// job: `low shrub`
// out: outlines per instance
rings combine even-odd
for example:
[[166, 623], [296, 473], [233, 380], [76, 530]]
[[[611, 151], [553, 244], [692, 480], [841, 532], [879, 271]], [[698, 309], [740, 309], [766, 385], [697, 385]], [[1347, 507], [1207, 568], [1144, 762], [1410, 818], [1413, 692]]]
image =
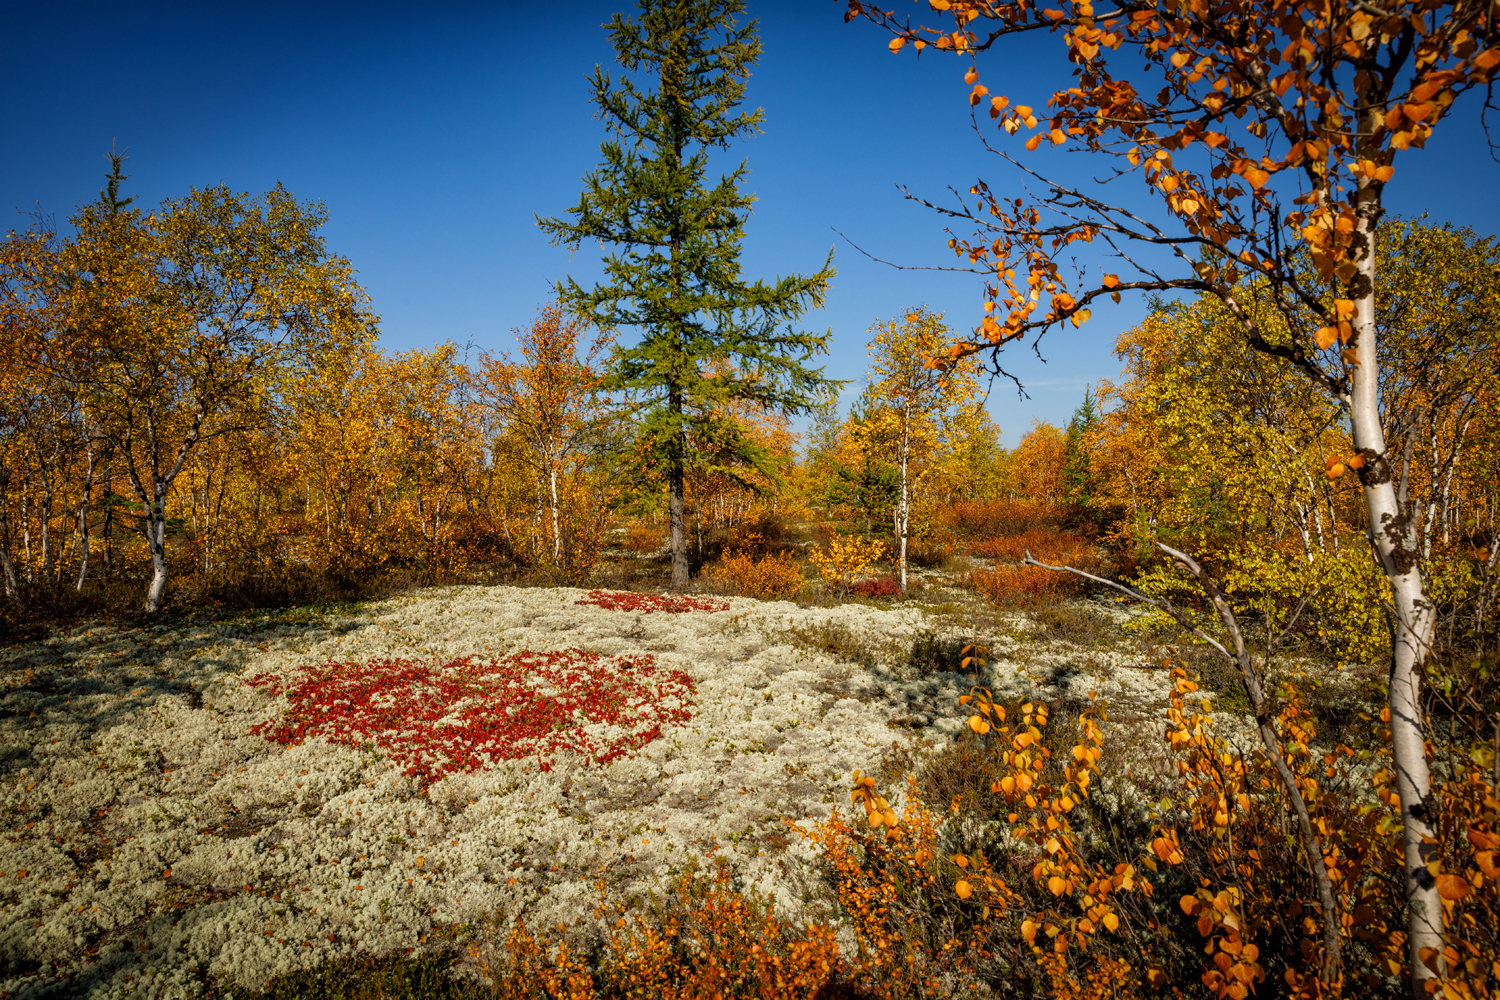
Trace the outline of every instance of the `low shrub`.
[[900, 582], [894, 577], [887, 576], [874, 579], [859, 581], [851, 586], [850, 591], [858, 596], [871, 597], [886, 597], [900, 595]]
[[775, 513], [763, 510], [754, 520], [731, 527], [727, 532], [723, 547], [725, 551], [748, 552], [757, 556], [786, 550], [789, 542], [789, 532], [783, 520]]
[[708, 574], [708, 586], [716, 592], [756, 598], [764, 600], [783, 599], [795, 596], [805, 583], [801, 567], [790, 552], [780, 552], [756, 558], [748, 552], [737, 551], [727, 554]]
[[920, 677], [928, 677], [940, 672], [975, 673], [976, 663], [972, 660], [968, 665], [964, 663], [976, 646], [983, 648], [979, 640], [970, 638], [940, 638], [928, 629], [918, 633], [913, 640], [907, 663]]
[[1045, 505], [1007, 500], [959, 502], [948, 508], [942, 518], [942, 527], [956, 537], [970, 542], [1023, 534], [1033, 531], [1054, 532], [1061, 530], [1063, 516], [1061, 511]]
[[1056, 602], [1078, 591], [1078, 577], [1032, 566], [1001, 566], [990, 569], [971, 571], [967, 578], [967, 584], [983, 593], [998, 605], [1034, 610]]
[[1043, 528], [1032, 528], [1024, 532], [989, 538], [974, 544], [970, 549], [973, 555], [988, 559], [1013, 563], [1021, 563], [1028, 551], [1035, 559], [1055, 565], [1070, 565], [1092, 572], [1101, 564], [1094, 547], [1088, 540], [1073, 533], [1056, 531]]
[[[525, 651], [485, 662], [474, 657], [424, 664], [395, 659], [356, 663], [330, 663], [297, 671], [291, 681], [263, 673], [248, 682], [273, 696], [286, 695], [291, 705], [283, 717], [251, 726], [251, 733], [288, 746], [317, 736], [354, 748], [371, 743], [425, 788], [453, 772], [476, 770], [491, 761], [538, 757], [542, 770], [550, 770], [554, 754], [571, 750], [603, 764], [629, 754], [661, 736], [663, 726], [691, 720], [695, 685], [685, 672], [657, 667], [652, 656], [612, 657], [577, 649], [540, 653]], [[589, 733], [587, 727], [602, 723], [615, 728], [621, 734], [606, 740]]]
[[665, 543], [666, 537], [665, 526], [644, 520], [633, 520], [626, 525], [623, 537], [620, 541], [620, 547], [632, 552], [653, 554], [659, 551]]
[[[751, 892], [733, 889], [728, 871], [721, 867], [712, 877], [690, 872], [679, 877], [669, 897], [623, 916], [596, 910], [595, 916], [608, 921], [604, 939], [591, 949], [572, 948], [565, 942], [517, 925], [502, 947], [470, 949], [498, 1000], [624, 1000], [628, 998], [752, 1000], [809, 1000], [836, 997], [843, 969], [833, 929], [825, 924], [796, 925], [777, 918], [769, 901]], [[845, 990], [842, 995], [854, 1000], [859, 996]]]
[[944, 570], [949, 568], [952, 562], [951, 554], [946, 546], [935, 540], [923, 538], [919, 539], [908, 538], [907, 557], [908, 565], [927, 570]]
[[826, 621], [810, 626], [792, 626], [787, 634], [795, 646], [830, 655], [841, 661], [856, 663], [868, 668], [878, 664], [893, 664], [902, 662], [908, 651], [906, 645], [895, 637], [873, 637], [866, 633], [858, 632], [839, 622]]
[[[884, 597], [899, 596], [901, 593], [900, 580], [893, 576], [886, 576], [857, 582], [850, 587], [850, 592], [858, 596], [869, 597]], [[924, 584], [908, 579], [907, 592], [924, 590]]]
[[847, 594], [854, 581], [882, 556], [885, 550], [885, 544], [882, 540], [863, 537], [830, 535], [820, 548], [812, 553], [809, 560], [818, 572], [822, 585], [841, 594]]

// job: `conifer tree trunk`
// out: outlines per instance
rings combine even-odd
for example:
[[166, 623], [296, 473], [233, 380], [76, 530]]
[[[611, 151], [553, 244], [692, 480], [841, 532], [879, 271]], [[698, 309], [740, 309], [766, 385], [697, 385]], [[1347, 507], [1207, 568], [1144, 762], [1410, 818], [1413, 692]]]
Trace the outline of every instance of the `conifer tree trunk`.
[[669, 541], [671, 556], [671, 587], [679, 589], [686, 587], [689, 581], [690, 571], [688, 559], [685, 526], [685, 508], [684, 489], [685, 477], [682, 459], [683, 444], [679, 433], [678, 446], [674, 450], [674, 458], [668, 471], [669, 499]]

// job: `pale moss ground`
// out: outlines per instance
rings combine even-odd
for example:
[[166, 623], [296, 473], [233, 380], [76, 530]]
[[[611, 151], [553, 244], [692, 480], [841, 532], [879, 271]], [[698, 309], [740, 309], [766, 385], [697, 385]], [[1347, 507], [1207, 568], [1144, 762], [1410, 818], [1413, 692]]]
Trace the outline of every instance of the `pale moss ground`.
[[[960, 674], [919, 677], [899, 664], [919, 633], [956, 634], [960, 616], [920, 606], [811, 608], [734, 598], [729, 612], [670, 615], [615, 612], [574, 604], [582, 590], [460, 587], [413, 593], [342, 616], [138, 630], [86, 629], [0, 654], [0, 994], [13, 996], [170, 997], [194, 995], [211, 974], [247, 985], [357, 951], [376, 953], [434, 945], [442, 931], [517, 912], [546, 925], [589, 917], [602, 879], [611, 900], [645, 892], [711, 851], [730, 861], [740, 884], [769, 893], [788, 914], [803, 913], [820, 895], [808, 850], [787, 834], [786, 821], [814, 823], [846, 800], [850, 772], [874, 769], [894, 744], [921, 752], [946, 741], [962, 722], [955, 700], [968, 686]], [[565, 757], [547, 774], [531, 760], [449, 778], [424, 791], [376, 753], [318, 742], [284, 748], [248, 732], [286, 704], [246, 685], [246, 678], [328, 661], [400, 656], [415, 659], [568, 647], [614, 655], [652, 653], [661, 665], [684, 669], [698, 685], [696, 716], [631, 758], [602, 767]], [[1044, 640], [1023, 615], [989, 621], [996, 693], [1085, 699], [1094, 691], [1124, 717], [1146, 719], [1165, 697], [1167, 677], [1134, 640], [1085, 648]], [[809, 637], [831, 636], [863, 646], [869, 668], [808, 649]], [[1124, 614], [1092, 601], [1084, 613], [1115, 617], [1102, 627], [1117, 636]]]

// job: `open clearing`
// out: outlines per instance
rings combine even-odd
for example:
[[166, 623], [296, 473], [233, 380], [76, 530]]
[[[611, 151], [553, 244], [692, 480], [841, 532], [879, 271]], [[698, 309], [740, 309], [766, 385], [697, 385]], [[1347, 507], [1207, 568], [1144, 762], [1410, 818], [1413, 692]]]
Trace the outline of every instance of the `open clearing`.
[[[787, 825], [816, 823], [846, 799], [850, 772], [875, 769], [893, 746], [917, 754], [949, 739], [962, 723], [956, 702], [970, 678], [904, 666], [914, 641], [959, 634], [953, 620], [914, 603], [816, 608], [731, 597], [720, 611], [652, 612], [598, 608], [582, 590], [468, 586], [419, 591], [341, 615], [295, 614], [137, 629], [81, 629], [0, 653], [6, 686], [0, 702], [0, 957], [0, 995], [13, 996], [169, 997], [194, 995], [212, 976], [249, 986], [338, 956], [429, 948], [455, 930], [516, 913], [545, 924], [585, 921], [601, 899], [641, 894], [712, 853], [732, 865], [737, 885], [756, 888], [792, 916], [812, 912], [822, 897], [813, 856]], [[691, 682], [689, 695], [661, 689], [692, 713], [644, 745], [603, 765], [575, 750], [497, 761], [429, 783], [409, 775], [389, 742], [318, 736], [285, 746], [251, 730], [283, 718], [288, 698], [268, 693], [268, 676], [291, 682], [326, 662], [361, 664], [394, 658], [421, 664], [569, 649], [613, 657], [647, 657], [658, 672], [681, 671]], [[1164, 674], [1125, 654], [1027, 638], [1031, 623], [1017, 614], [994, 637], [988, 680], [1001, 692], [1159, 703], [1168, 687]], [[631, 732], [580, 713], [573, 745], [603, 745]], [[864, 666], [850, 661], [850, 646], [866, 650]]]

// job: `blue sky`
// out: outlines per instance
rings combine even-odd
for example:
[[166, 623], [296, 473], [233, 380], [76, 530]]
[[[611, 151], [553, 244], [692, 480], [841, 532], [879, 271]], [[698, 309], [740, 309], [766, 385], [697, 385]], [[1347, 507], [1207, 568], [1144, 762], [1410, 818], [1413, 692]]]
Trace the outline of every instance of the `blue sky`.
[[[602, 130], [587, 102], [585, 76], [614, 57], [601, 25], [622, 2], [607, 3], [275, 3], [8, 4], [0, 15], [0, 106], [8, 136], [0, 167], [0, 210], [65, 218], [100, 191], [110, 141], [130, 149], [128, 192], [147, 205], [211, 183], [259, 193], [280, 182], [300, 197], [326, 203], [328, 247], [352, 261], [380, 316], [383, 346], [400, 351], [448, 340], [494, 351], [512, 347], [512, 332], [548, 301], [552, 282], [570, 273], [584, 281], [599, 273], [597, 248], [553, 248], [534, 225], [534, 215], [561, 215], [577, 200], [581, 176], [596, 165]], [[766, 110], [765, 132], [717, 161], [726, 170], [744, 155], [752, 171], [747, 186], [761, 199], [749, 224], [744, 263], [748, 277], [814, 270], [832, 246], [838, 273], [826, 307], [804, 326], [834, 331], [828, 374], [857, 381], [867, 368], [866, 330], [918, 303], [946, 312], [954, 327], [971, 328], [982, 315], [976, 277], [924, 271], [899, 271], [864, 258], [835, 229], [884, 259], [915, 265], [951, 262], [941, 219], [899, 195], [897, 183], [939, 200], [949, 184], [965, 189], [979, 176], [1000, 192], [1019, 184], [1013, 170], [983, 151], [970, 126], [962, 64], [953, 58], [889, 54], [883, 37], [865, 23], [844, 24], [840, 0], [750, 2], [766, 51], [750, 82], [747, 103]], [[1045, 364], [1025, 348], [1008, 352], [1006, 362], [1026, 383], [1029, 401], [997, 381], [989, 405], [1012, 446], [1036, 418], [1064, 423], [1087, 385], [1119, 373], [1113, 340], [1142, 315], [1130, 299], [1099, 311], [1082, 331], [1052, 332], [1041, 344]], [[1408, 155], [1387, 195], [1391, 211], [1470, 225], [1485, 235], [1500, 230], [1500, 166], [1488, 157], [1472, 97], [1425, 150]], [[1054, 46], [1043, 42], [980, 63], [990, 90], [1039, 107], [1062, 80]], [[1087, 163], [1051, 153], [1041, 162], [1064, 177], [1088, 178]]]

